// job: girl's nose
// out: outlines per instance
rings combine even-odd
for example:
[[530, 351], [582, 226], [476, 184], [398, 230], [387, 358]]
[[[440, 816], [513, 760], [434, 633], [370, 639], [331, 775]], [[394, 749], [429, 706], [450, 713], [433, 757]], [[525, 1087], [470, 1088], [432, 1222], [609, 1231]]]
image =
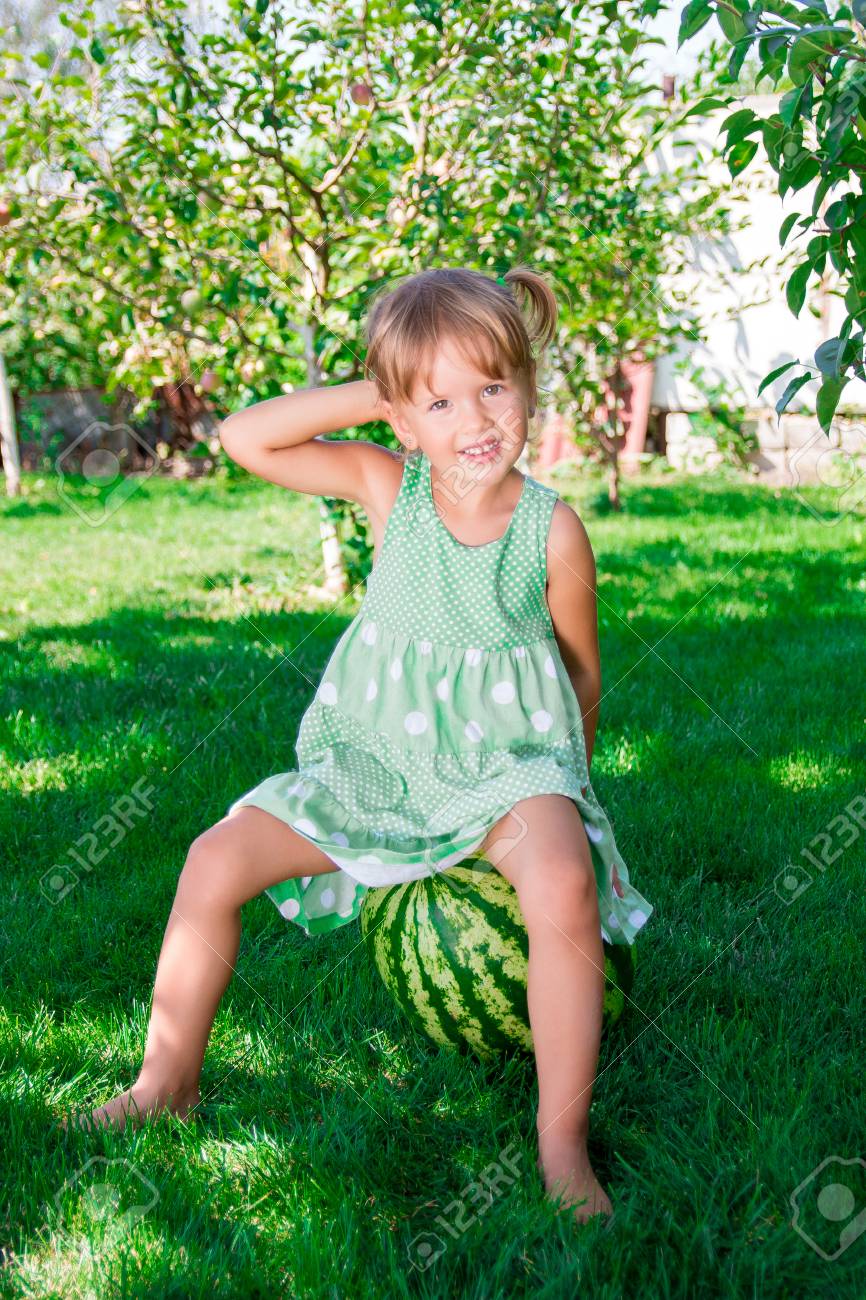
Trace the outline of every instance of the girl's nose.
[[461, 423], [465, 434], [481, 436], [493, 428], [489, 413], [482, 410], [470, 408], [466, 412]]

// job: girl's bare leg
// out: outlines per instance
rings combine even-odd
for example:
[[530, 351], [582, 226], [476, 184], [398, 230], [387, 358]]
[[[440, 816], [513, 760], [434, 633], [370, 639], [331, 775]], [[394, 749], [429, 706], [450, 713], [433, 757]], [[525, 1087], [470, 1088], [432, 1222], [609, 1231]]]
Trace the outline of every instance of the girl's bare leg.
[[550, 1197], [575, 1206], [575, 1217], [581, 1221], [597, 1213], [612, 1214], [610, 1201], [592, 1170], [587, 1151], [590, 1103], [599, 1054], [604, 984], [604, 961], [596, 881], [585, 831], [575, 802], [563, 795], [545, 795], [523, 800], [490, 831], [477, 853], [490, 861], [516, 889], [529, 938], [528, 1005], [538, 1077], [539, 1101], [537, 1120], [540, 1165]]
[[330, 858], [287, 824], [263, 810], [244, 805], [212, 826], [192, 843], [180, 875], [157, 966], [150, 1019], [142, 1065], [132, 1086], [89, 1114], [75, 1116], [73, 1122], [121, 1127], [129, 1120], [136, 1121], [153, 1112], [168, 1108], [184, 1119], [200, 1099], [199, 1079], [209, 1035], [223, 994], [233, 974], [240, 943], [242, 904], [281, 880], [338, 870]]

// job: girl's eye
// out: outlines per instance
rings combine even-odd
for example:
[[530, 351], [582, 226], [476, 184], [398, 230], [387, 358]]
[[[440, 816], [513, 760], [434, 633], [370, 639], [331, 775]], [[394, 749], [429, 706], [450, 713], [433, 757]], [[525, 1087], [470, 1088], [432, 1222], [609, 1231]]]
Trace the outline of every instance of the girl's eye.
[[[431, 404], [428, 409], [431, 411], [435, 411], [442, 403], [447, 401], [449, 399], [439, 399]], [[503, 390], [503, 385], [497, 381], [486, 386], [485, 392], [492, 388]]]

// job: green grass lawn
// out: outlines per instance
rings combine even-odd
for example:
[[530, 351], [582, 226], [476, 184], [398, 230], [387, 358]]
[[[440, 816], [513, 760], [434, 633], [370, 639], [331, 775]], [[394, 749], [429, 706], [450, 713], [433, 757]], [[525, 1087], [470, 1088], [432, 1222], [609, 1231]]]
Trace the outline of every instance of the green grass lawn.
[[[2, 1296], [400, 1297], [851, 1296], [866, 1294], [866, 1233], [836, 1254], [866, 1213], [866, 1171], [866, 1131], [862, 1109], [864, 876], [866, 612], [866, 520], [837, 514], [830, 490], [798, 497], [718, 475], [698, 480], [656, 473], [625, 484], [622, 516], [603, 510], [598, 477], [554, 480], [586, 521], [597, 557], [604, 696], [591, 775], [635, 884], [657, 909], [640, 936], [634, 1002], [601, 1046], [590, 1152], [617, 1214], [580, 1228], [548, 1205], [535, 1169], [535, 1076], [530, 1058], [490, 1064], [438, 1050], [409, 1031], [367, 960], [357, 925], [310, 939], [262, 896], [246, 906], [238, 969], [218, 1014], [203, 1075], [201, 1116], [189, 1127], [165, 1118], [135, 1133], [64, 1133], [53, 1126], [64, 1109], [100, 1103], [133, 1081], [141, 1059], [156, 959], [188, 843], [264, 776], [294, 767], [296, 728], [334, 644], [358, 609], [358, 593], [336, 607], [310, 602], [303, 589], [321, 579], [317, 502], [253, 480], [178, 482], [148, 479], [98, 527], [86, 522], [52, 480], [26, 476], [26, 498], [1, 502], [3, 970], [0, 1036], [3, 1206]], [[46, 897], [42, 880], [142, 777], [154, 808], [116, 844], [95, 830], [104, 858], [60, 896]], [[466, 1189], [506, 1148], [519, 1173], [486, 1209]], [[410, 1261], [435, 1233], [443, 1252], [423, 1271]], [[97, 508], [81, 487], [70, 489], [80, 511]]]

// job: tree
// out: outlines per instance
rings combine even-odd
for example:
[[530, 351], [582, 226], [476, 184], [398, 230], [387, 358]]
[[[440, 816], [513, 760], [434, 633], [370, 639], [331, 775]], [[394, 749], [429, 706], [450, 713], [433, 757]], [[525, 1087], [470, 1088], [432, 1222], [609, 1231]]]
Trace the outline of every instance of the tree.
[[[787, 76], [791, 84], [779, 100], [778, 111], [762, 119], [751, 108], [739, 107], [722, 123], [727, 161], [732, 177], [744, 171], [762, 145], [772, 169], [777, 173], [779, 196], [798, 192], [817, 180], [810, 212], [788, 213], [779, 230], [780, 245], [809, 235], [801, 259], [786, 283], [789, 309], [798, 317], [811, 275], [823, 276], [828, 261], [836, 272], [847, 315], [836, 337], [823, 341], [814, 354], [814, 366], [792, 360], [764, 377], [761, 389], [796, 365], [806, 368], [789, 381], [775, 408], [780, 415], [801, 387], [814, 378], [821, 380], [815, 405], [821, 428], [827, 433], [846, 385], [854, 377], [866, 380], [866, 195], [862, 189], [866, 166], [866, 0], [852, 0], [851, 6], [830, 5], [824, 0], [800, 4], [779, 0], [692, 0], [682, 10], [679, 45], [694, 35], [715, 15], [723, 35], [733, 47], [725, 80], [736, 83], [750, 48], [757, 47], [760, 76], [776, 87]], [[699, 111], [732, 103], [734, 95], [700, 102]]]
[[[42, 73], [24, 96], [7, 72], [11, 110], [2, 140], [13, 218], [3, 264], [6, 298], [13, 301], [30, 282], [55, 318], [53, 336], [65, 340], [67, 324], [88, 322], [93, 364], [138, 395], [142, 414], [156, 385], [192, 379], [207, 367], [223, 385], [214, 395], [224, 412], [297, 386], [359, 377], [363, 354], [361, 326], [373, 293], [420, 266], [459, 262], [497, 273], [519, 260], [549, 271], [571, 301], [563, 315], [562, 378], [583, 401], [595, 380], [584, 354], [597, 355], [599, 376], [610, 356], [664, 336], [661, 296], [647, 293], [678, 225], [671, 181], [640, 174], [668, 114], [643, 100], [656, 92], [642, 74], [639, 6], [598, 0], [581, 7], [551, 0], [427, 5], [409, 11], [369, 3], [361, 14], [310, 0], [302, 12], [272, 0], [230, 0], [216, 30], [194, 31], [183, 0], [126, 0], [115, 21], [97, 22], [90, 7], [61, 10], [60, 21], [77, 39], [60, 64], [35, 56]], [[321, 502], [329, 587], [344, 590], [332, 525], [346, 514], [341, 504]], [[705, 193], [684, 209], [683, 227], [710, 220], [714, 200]], [[176, 356], [186, 357], [186, 372], [177, 375]]]
[[0, 353], [0, 450], [2, 454], [7, 496], [17, 496], [20, 492], [20, 461], [13, 401], [2, 353]]

